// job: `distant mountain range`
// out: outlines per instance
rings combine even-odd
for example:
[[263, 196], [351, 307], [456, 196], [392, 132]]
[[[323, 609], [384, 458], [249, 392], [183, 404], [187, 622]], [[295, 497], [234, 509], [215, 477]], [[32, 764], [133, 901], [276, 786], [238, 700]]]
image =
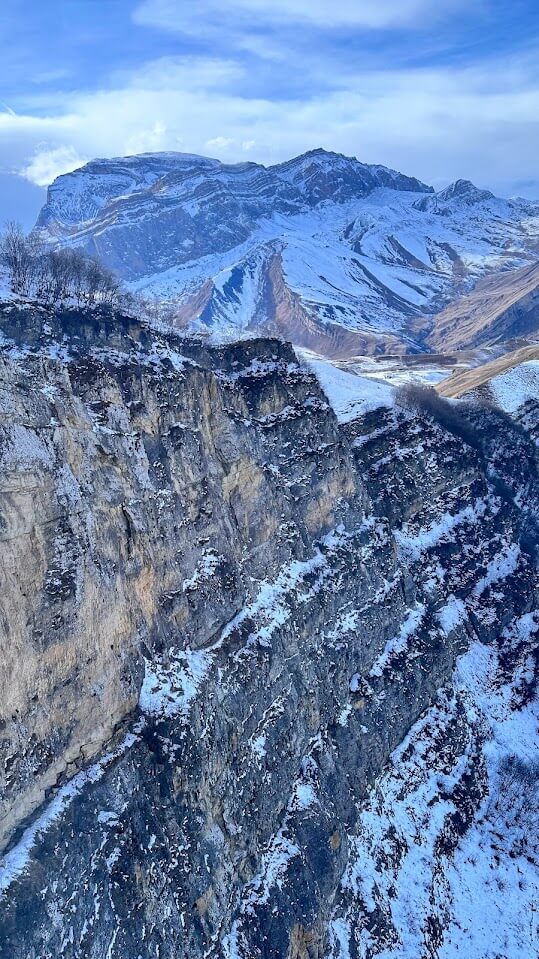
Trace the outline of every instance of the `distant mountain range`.
[[[437, 193], [421, 181], [384, 167], [368, 165], [339, 154], [316, 150], [271, 168], [252, 163], [227, 165], [213, 159], [177, 153], [146, 154], [115, 160], [97, 160], [53, 182], [35, 228], [50, 244], [78, 246], [98, 255], [134, 289], [173, 304], [177, 326], [208, 331], [223, 340], [256, 332], [276, 332], [298, 345], [332, 356], [444, 348], [444, 335], [437, 330], [436, 314], [467, 292], [486, 274], [527, 268], [539, 258], [539, 204], [521, 199], [503, 200], [463, 179]], [[452, 325], [451, 349], [460, 347]]]

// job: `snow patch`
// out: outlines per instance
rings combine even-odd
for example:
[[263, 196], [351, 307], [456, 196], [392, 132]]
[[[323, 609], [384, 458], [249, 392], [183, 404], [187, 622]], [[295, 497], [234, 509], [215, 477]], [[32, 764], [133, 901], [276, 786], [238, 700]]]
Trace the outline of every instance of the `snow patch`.
[[213, 662], [212, 650], [198, 650], [186, 649], [181, 651], [171, 651], [168, 665], [145, 659], [145, 673], [139, 699], [139, 706], [143, 713], [158, 717], [169, 717], [179, 714], [186, 716]]
[[333, 365], [328, 361], [310, 358], [306, 361], [315, 374], [337, 417], [340, 422], [346, 423], [370, 411], [383, 407], [389, 408], [393, 406], [395, 394], [392, 387], [384, 383], [341, 370]]

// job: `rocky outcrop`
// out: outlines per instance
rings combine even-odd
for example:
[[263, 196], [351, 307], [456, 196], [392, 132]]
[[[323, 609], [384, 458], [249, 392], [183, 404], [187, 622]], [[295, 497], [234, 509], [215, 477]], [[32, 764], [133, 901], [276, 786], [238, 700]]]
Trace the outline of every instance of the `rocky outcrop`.
[[[537, 459], [526, 431], [490, 409], [444, 425], [427, 411], [408, 408], [376, 411], [340, 427], [314, 376], [299, 365], [291, 348], [275, 340], [256, 340], [214, 349], [124, 317], [8, 306], [2, 312], [3, 401], [6, 412], [2, 430], [1, 644], [5, 675], [2, 700], [3, 841], [9, 843], [0, 872], [0, 944], [11, 959], [219, 956], [237, 959], [338, 956], [336, 932], [345, 920], [357, 944], [340, 883], [357, 859], [365, 805], [392, 752], [452, 679], [456, 659], [473, 640], [491, 644], [536, 606]], [[427, 943], [435, 956], [443, 919]], [[384, 939], [370, 922], [369, 936], [381, 949]]]
[[457, 206], [472, 207], [496, 199], [490, 191], [477, 188], [470, 180], [459, 179], [438, 192], [417, 201], [417, 207], [422, 210], [431, 210], [440, 215], [448, 215], [452, 207]]
[[[531, 436], [495, 407], [472, 406], [446, 410], [443, 442], [431, 432], [436, 420], [418, 409], [419, 419], [405, 426], [400, 415], [377, 412], [366, 422], [349, 425], [358, 459], [377, 508], [392, 516], [400, 552], [408, 559], [410, 574], [429, 593], [443, 583], [446, 599], [437, 614], [444, 626], [465, 623], [468, 643], [449, 682], [442, 684], [431, 706], [412, 728], [364, 803], [351, 840], [348, 864], [334, 902], [326, 953], [331, 959], [418, 956], [534, 955], [536, 936], [533, 914], [539, 851], [533, 799], [539, 775], [538, 722], [538, 498], [537, 453]], [[517, 502], [522, 510], [516, 529], [513, 525]], [[478, 482], [477, 465], [488, 483]]]

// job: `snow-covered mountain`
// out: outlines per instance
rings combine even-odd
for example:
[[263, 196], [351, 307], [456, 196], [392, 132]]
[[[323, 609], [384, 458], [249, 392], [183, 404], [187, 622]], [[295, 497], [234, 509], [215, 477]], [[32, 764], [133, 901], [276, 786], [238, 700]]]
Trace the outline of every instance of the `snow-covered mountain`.
[[381, 166], [370, 166], [338, 154], [317, 150], [271, 168], [252, 163], [226, 165], [212, 159], [177, 153], [150, 154], [114, 160], [97, 160], [53, 182], [35, 229], [53, 244], [81, 246], [98, 255], [136, 290], [175, 303], [178, 326], [208, 330], [224, 339], [260, 330], [279, 332], [297, 344], [331, 355], [417, 349], [431, 327], [430, 316], [473, 285], [476, 278], [491, 271], [520, 267], [536, 259], [539, 240], [539, 206], [524, 200], [502, 200], [462, 179], [438, 193], [420, 181]]

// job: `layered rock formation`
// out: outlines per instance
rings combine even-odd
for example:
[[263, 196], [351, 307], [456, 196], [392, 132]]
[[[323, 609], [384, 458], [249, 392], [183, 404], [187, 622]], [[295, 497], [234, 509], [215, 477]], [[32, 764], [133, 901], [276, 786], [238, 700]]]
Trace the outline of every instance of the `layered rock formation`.
[[[381, 166], [370, 166], [352, 158], [318, 149], [278, 165], [267, 167], [254, 163], [226, 164], [207, 157], [178, 153], [147, 154], [110, 160], [95, 160], [73, 173], [57, 178], [48, 191], [47, 203], [38, 217], [37, 228], [43, 235], [65, 240], [78, 239], [130, 279], [165, 270], [196, 258], [224, 252], [245, 242], [256, 229], [260, 221], [277, 213], [285, 216], [318, 207], [328, 200], [339, 203], [368, 195], [380, 188], [423, 194], [433, 193], [432, 189], [418, 180]], [[137, 244], [133, 245], [133, 233], [137, 235]]]
[[[229, 165], [204, 157], [170, 153], [94, 161], [58, 179], [49, 187], [47, 200], [36, 225], [36, 233], [50, 245], [80, 247], [104, 261], [137, 292], [165, 303], [179, 326], [203, 330], [217, 339], [237, 338], [248, 333], [276, 335], [334, 358], [376, 352], [403, 353], [425, 348], [425, 338], [432, 326], [430, 316], [468, 290], [480, 276], [537, 262], [538, 206], [526, 200], [502, 200], [462, 179], [438, 193], [420, 181], [389, 169], [319, 149], [268, 168], [252, 163]], [[449, 334], [434, 331], [430, 349]], [[483, 330], [483, 342], [500, 331]]]
[[[477, 408], [454, 418], [411, 406], [377, 410], [345, 426], [339, 424], [315, 377], [299, 364], [291, 347], [266, 339], [213, 349], [127, 318], [103, 313], [59, 312], [11, 305], [2, 308], [2, 466], [0, 595], [2, 663], [2, 843], [6, 848], [0, 872], [0, 954], [19, 959], [221, 956], [236, 959], [375, 956], [390, 944], [404, 950], [403, 931], [390, 908], [393, 893], [377, 880], [368, 897], [355, 879], [365, 856], [382, 870], [397, 869], [409, 836], [401, 836], [397, 860], [389, 860], [380, 838], [367, 836], [363, 821], [391, 754], [412, 728], [421, 731], [421, 714], [453, 696], [455, 660], [473, 643], [505, 651], [511, 629], [523, 632], [505, 660], [506, 676], [535, 651], [537, 584], [537, 452], [527, 431], [499, 412]], [[462, 765], [460, 804], [445, 838], [457, 848], [490, 788], [480, 764], [468, 781]], [[439, 956], [455, 918], [435, 904], [418, 921], [419, 954]], [[429, 749], [459, 756], [473, 724], [461, 693], [458, 717]], [[533, 701], [535, 660], [528, 665], [515, 711]]]

